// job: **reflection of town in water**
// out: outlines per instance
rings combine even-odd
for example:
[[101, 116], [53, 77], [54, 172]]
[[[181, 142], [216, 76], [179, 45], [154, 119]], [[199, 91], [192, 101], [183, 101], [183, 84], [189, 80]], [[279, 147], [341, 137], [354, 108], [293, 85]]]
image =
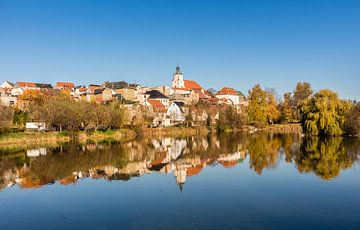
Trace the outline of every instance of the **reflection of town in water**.
[[326, 139], [312, 138], [303, 138], [298, 135], [281, 135], [259, 134], [247, 135], [233, 135], [180, 138], [167, 138], [147, 140], [141, 140], [124, 143], [103, 143], [79, 145], [75, 144], [67, 144], [55, 147], [25, 149], [9, 148], [0, 150], [0, 188], [10, 187], [16, 184], [23, 188], [34, 188], [58, 182], [63, 185], [72, 184], [82, 179], [87, 178], [113, 180], [125, 180], [151, 173], [173, 174], [177, 184], [182, 188], [188, 178], [197, 175], [207, 166], [222, 166], [226, 168], [231, 168], [239, 164], [243, 167], [248, 167], [261, 176], [264, 169], [275, 169], [280, 161], [290, 164], [294, 164], [300, 173], [306, 172], [316, 174], [319, 178], [327, 180], [337, 177], [343, 169], [349, 168], [359, 161], [360, 147], [359, 141], [339, 138]]

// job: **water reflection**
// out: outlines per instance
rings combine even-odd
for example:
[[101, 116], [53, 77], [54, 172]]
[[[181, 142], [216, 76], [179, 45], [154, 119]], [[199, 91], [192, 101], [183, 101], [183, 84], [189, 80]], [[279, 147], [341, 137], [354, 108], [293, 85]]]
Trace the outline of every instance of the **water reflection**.
[[229, 135], [185, 138], [181, 139], [168, 138], [148, 140], [141, 140], [124, 143], [108, 143], [80, 145], [76, 144], [67, 144], [60, 146], [48, 148], [14, 149], [0, 150], [0, 189], [18, 184], [22, 188], [36, 188], [48, 184], [59, 183], [63, 185], [73, 184], [84, 178], [115, 180], [129, 180], [134, 177], [139, 177], [145, 174], [154, 173], [173, 174], [177, 184], [181, 190], [187, 179], [200, 173], [205, 167], [219, 164], [226, 168], [231, 168], [239, 164], [243, 167], [249, 167], [259, 175], [263, 173], [264, 169], [276, 169], [277, 164], [281, 161], [295, 165], [300, 173], [314, 173], [322, 179], [331, 179], [337, 177], [343, 169], [350, 168], [359, 160], [360, 148], [360, 141], [355, 139], [333, 138], [329, 139], [311, 138], [302, 138], [297, 135], [278, 135], [262, 134], [250, 135], [241, 134], [237, 135]]

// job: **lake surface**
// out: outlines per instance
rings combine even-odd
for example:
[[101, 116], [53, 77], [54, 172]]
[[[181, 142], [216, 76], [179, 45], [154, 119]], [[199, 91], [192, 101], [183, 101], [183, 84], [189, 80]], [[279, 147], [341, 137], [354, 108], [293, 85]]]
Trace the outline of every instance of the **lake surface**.
[[30, 149], [5, 147], [0, 148], [0, 229], [218, 229], [356, 229], [360, 229], [360, 141], [355, 139], [331, 138], [333, 139], [303, 138], [297, 135], [252, 134], [181, 138], [167, 138], [148, 140], [139, 140], [126, 143], [103, 142], [82, 145], [71, 143], [50, 147], [38, 146]]

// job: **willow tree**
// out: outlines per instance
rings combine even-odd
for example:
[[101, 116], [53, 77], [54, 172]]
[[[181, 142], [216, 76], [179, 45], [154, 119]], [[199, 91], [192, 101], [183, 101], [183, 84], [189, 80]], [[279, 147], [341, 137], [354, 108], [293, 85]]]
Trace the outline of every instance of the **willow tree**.
[[301, 122], [304, 132], [314, 135], [333, 136], [337, 136], [343, 134], [343, 128], [345, 120], [346, 115], [351, 106], [350, 103], [339, 99], [337, 93], [327, 89], [320, 91], [314, 95], [314, 97], [306, 99], [302, 105], [300, 109]]

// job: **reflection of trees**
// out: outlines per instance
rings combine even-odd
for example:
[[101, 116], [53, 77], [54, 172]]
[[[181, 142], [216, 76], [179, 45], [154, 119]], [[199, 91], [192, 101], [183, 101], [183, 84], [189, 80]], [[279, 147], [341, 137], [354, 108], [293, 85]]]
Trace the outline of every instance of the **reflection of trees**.
[[250, 156], [250, 168], [259, 174], [261, 174], [263, 169], [266, 168], [274, 167], [278, 161], [279, 151], [281, 144], [280, 140], [277, 136], [273, 137], [269, 135], [265, 134], [257, 134], [249, 137], [249, 145], [248, 149]]
[[15, 182], [17, 178], [21, 178], [21, 187], [36, 187], [57, 181], [62, 184], [75, 183], [77, 179], [85, 177], [102, 178], [109, 180], [128, 180], [135, 176], [140, 176], [146, 173], [158, 172], [163, 173], [178, 173], [185, 183], [186, 176], [197, 175], [206, 166], [220, 164], [228, 168], [242, 163], [248, 153], [250, 168], [260, 175], [264, 168], [275, 168], [281, 156], [286, 163], [296, 164], [300, 172], [312, 172], [324, 179], [330, 179], [336, 177], [342, 169], [351, 167], [354, 162], [359, 159], [360, 141], [355, 139], [347, 139], [335, 138], [329, 139], [307, 138], [302, 141], [299, 135], [277, 135], [262, 133], [252, 135], [241, 133], [239, 134], [231, 134], [213, 135], [198, 137], [189, 137], [185, 139], [175, 139], [167, 138], [156, 140], [143, 139], [125, 143], [108, 143], [79, 145], [75, 143], [71, 143], [58, 147], [47, 148], [47, 154], [36, 157], [26, 157], [26, 150], [17, 150], [10, 153], [3, 152], [0, 156], [0, 189]]
[[63, 150], [63, 152], [57, 152], [57, 149], [53, 150], [53, 154], [50, 154], [32, 159], [28, 169], [28, 173], [26, 174], [26, 178], [29, 182], [34, 181], [40, 185], [54, 182], [56, 180], [68, 177], [74, 173], [72, 172], [86, 171], [92, 168], [100, 167], [108, 165], [113, 165], [119, 167], [123, 167], [126, 165], [128, 157], [124, 152], [121, 145], [116, 144], [114, 145], [103, 145], [99, 148], [95, 147], [94, 151], [90, 148], [86, 149], [82, 149], [80, 145], [70, 145]]
[[320, 177], [327, 180], [334, 178], [339, 175], [340, 171], [347, 168], [351, 167], [356, 159], [358, 158], [358, 152], [354, 151], [350, 152], [348, 148], [352, 146], [352, 144], [348, 142], [346, 144], [342, 138], [329, 138], [323, 139], [315, 137], [304, 139], [301, 148], [301, 154], [294, 155], [294, 158], [300, 172], [313, 172]]

